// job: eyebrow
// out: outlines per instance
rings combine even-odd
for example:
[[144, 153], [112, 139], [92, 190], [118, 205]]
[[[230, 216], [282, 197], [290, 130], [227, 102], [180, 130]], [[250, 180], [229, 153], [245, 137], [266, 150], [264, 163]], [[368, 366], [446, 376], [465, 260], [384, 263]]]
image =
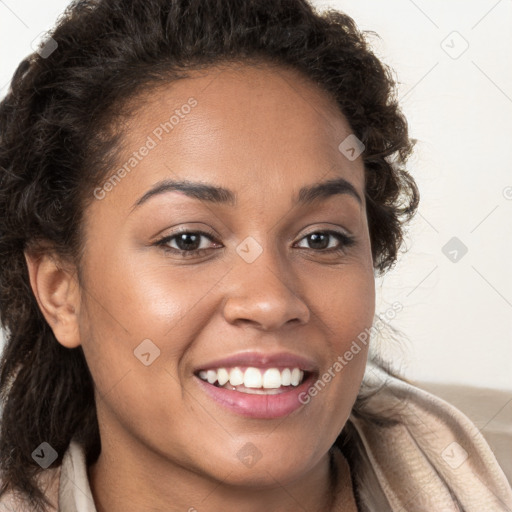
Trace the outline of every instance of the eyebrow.
[[[181, 192], [187, 196], [214, 204], [226, 204], [232, 206], [236, 206], [237, 202], [237, 194], [229, 189], [211, 184], [186, 180], [165, 180], [159, 182], [148, 191], [133, 205], [132, 210], [146, 202], [152, 197], [173, 191], [177, 191]], [[362, 205], [362, 199], [354, 186], [348, 181], [343, 178], [336, 178], [330, 180], [302, 187], [292, 203], [296, 204], [307, 205], [319, 199], [327, 199], [335, 195], [346, 194], [353, 197]]]

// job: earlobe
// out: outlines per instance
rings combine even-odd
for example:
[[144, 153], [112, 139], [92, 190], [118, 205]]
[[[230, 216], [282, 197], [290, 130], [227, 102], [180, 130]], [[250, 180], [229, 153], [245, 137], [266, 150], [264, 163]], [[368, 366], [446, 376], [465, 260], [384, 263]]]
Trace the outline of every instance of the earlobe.
[[25, 255], [32, 289], [40, 309], [58, 341], [67, 348], [77, 348], [80, 344], [79, 322], [80, 300], [79, 286], [76, 277], [76, 273], [68, 268], [52, 253], [47, 253], [35, 255], [26, 251]]

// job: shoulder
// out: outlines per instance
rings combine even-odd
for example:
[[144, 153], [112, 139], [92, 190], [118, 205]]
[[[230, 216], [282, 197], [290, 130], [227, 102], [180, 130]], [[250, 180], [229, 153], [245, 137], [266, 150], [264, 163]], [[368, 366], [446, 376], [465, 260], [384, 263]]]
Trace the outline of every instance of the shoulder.
[[[49, 504], [44, 512], [58, 512], [58, 495], [60, 476], [60, 467], [57, 468], [47, 469], [40, 473], [37, 479], [38, 485], [48, 500]], [[12, 491], [8, 491], [0, 497], [0, 512], [34, 512], [33, 506], [28, 499], [20, 493]], [[2, 482], [0, 478], [0, 486]]]
[[[72, 440], [64, 455], [60, 466], [42, 471], [36, 479], [39, 487], [47, 499], [49, 504], [43, 512], [68, 512], [72, 511], [91, 512], [96, 511], [88, 480], [85, 452], [81, 444]], [[0, 497], [0, 512], [34, 512], [34, 509], [27, 498], [17, 493], [9, 492]]]
[[442, 510], [475, 512], [483, 510], [504, 511], [512, 508], [512, 490], [492, 451], [475, 425], [458, 409], [439, 398], [409, 383], [391, 376], [381, 369], [370, 364], [367, 369], [361, 393], [367, 397], [362, 399], [350, 419], [360, 438], [371, 469], [393, 510], [409, 510], [413, 503], [416, 511]]

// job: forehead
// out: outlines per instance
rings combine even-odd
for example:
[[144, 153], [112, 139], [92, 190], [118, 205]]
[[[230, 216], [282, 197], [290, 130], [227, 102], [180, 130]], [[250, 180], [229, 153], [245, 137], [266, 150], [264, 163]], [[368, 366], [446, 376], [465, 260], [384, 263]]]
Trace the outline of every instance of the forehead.
[[[253, 201], [264, 191], [268, 200], [288, 190], [291, 197], [304, 185], [339, 177], [348, 179], [364, 195], [364, 169], [361, 158], [351, 161], [339, 149], [339, 145], [352, 133], [349, 124], [329, 95], [296, 70], [273, 66], [230, 65], [214, 67], [199, 71], [187, 72], [188, 77], [154, 88], [137, 98], [137, 107], [124, 127], [124, 142], [118, 165], [126, 164], [130, 158], [137, 158], [136, 166], [129, 170], [130, 176], [122, 184], [124, 195], [133, 197], [163, 179], [203, 181], [231, 189]], [[139, 155], [129, 157], [145, 145], [151, 147], [141, 159]]]

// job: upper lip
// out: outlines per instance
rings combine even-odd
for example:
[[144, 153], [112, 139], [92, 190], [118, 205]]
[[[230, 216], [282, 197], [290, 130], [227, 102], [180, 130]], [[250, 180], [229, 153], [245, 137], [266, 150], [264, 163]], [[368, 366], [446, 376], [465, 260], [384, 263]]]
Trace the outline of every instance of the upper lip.
[[316, 372], [318, 367], [313, 360], [289, 352], [265, 353], [253, 351], [254, 352], [245, 352], [239, 353], [220, 359], [209, 362], [196, 367], [194, 373], [204, 370], [228, 367], [244, 366], [261, 368], [265, 369], [270, 368], [277, 367], [298, 368], [304, 371], [312, 372]]

